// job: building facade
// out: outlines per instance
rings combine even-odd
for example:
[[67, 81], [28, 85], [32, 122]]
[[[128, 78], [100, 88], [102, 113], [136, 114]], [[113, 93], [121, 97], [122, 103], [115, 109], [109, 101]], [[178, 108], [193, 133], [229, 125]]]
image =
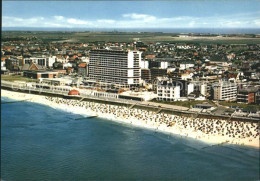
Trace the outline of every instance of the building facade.
[[157, 100], [166, 101], [175, 101], [179, 99], [180, 97], [180, 86], [176, 84], [171, 80], [164, 80], [159, 82], [158, 81], [157, 88]]
[[149, 61], [145, 60], [147, 61], [141, 61], [141, 69], [148, 69], [149, 67]]
[[256, 103], [256, 97], [258, 89], [259, 88], [245, 88], [247, 89], [242, 89], [238, 90], [237, 98], [237, 102], [240, 103], [244, 103], [248, 104], [252, 103]]
[[151, 80], [153, 80], [157, 78], [158, 77], [162, 77], [167, 76], [167, 69], [156, 68], [152, 68], [150, 69], [151, 75]]
[[204, 83], [200, 85], [200, 92], [203, 96], [207, 96], [207, 91], [208, 93], [207, 88], [207, 84]]
[[237, 99], [237, 85], [234, 83], [226, 81], [220, 81], [218, 85], [214, 85], [213, 89], [214, 95], [214, 100], [218, 100], [233, 101]]
[[24, 71], [23, 74], [24, 77], [33, 78], [33, 79], [48, 78], [54, 78], [58, 77], [58, 72], [52, 71]]
[[80, 75], [84, 77], [88, 77], [88, 64], [86, 63], [82, 63], [78, 65], [78, 75]]
[[53, 67], [53, 63], [55, 62], [56, 58], [56, 56], [52, 56], [50, 57], [36, 57], [24, 58], [23, 61], [23, 65], [28, 64], [32, 64], [32, 63], [42, 66], [47, 67], [51, 67], [49, 68]]
[[195, 65], [194, 61], [190, 61], [192, 60], [188, 61], [185, 61], [180, 63], [180, 68], [178, 69], [182, 70], [185, 70], [189, 68], [193, 68]]
[[141, 79], [147, 81], [151, 81], [151, 73], [150, 69], [141, 69]]
[[90, 54], [89, 63], [89, 79], [98, 83], [104, 83], [118, 85], [121, 87], [136, 86], [140, 84], [141, 78], [141, 52], [137, 51], [122, 51], [100, 50], [91, 50], [89, 54]]

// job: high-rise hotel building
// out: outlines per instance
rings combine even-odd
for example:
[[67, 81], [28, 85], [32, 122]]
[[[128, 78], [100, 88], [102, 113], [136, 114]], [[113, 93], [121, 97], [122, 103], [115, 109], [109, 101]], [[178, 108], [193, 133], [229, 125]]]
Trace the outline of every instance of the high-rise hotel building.
[[129, 51], [95, 50], [91, 50], [89, 58], [89, 79], [96, 82], [101, 84], [104, 83], [117, 85], [123, 87], [136, 86], [140, 84], [141, 78], [141, 52], [137, 51]]

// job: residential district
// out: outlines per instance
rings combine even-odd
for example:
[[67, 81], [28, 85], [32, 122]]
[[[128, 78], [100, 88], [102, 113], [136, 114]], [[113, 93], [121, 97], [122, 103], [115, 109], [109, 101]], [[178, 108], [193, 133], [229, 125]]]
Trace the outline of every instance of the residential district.
[[136, 104], [143, 104], [170, 107], [178, 109], [185, 107], [188, 111], [196, 113], [207, 113], [211, 115], [226, 115], [236, 117], [258, 119], [260, 115], [260, 44], [226, 44], [164, 43], [160, 42], [150, 43], [145, 43], [135, 39], [131, 42], [96, 42], [88, 43], [43, 41], [35, 37], [21, 39], [9, 38], [3, 39], [1, 43], [1, 77], [2, 86], [11, 82], [21, 85], [29, 89], [40, 88], [47, 90], [53, 90], [75, 96], [82, 95], [112, 101], [118, 100], [132, 101]]

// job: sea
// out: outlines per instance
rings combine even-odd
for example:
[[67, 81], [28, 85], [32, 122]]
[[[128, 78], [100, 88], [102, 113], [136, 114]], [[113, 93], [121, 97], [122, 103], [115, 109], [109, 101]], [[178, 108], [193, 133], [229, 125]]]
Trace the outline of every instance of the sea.
[[259, 180], [259, 149], [250, 147], [226, 144], [222, 145], [215, 145], [209, 144], [193, 139], [171, 134], [164, 134], [155, 131], [113, 121], [99, 118], [85, 119], [80, 119], [82, 116], [46, 106], [41, 104], [27, 102], [5, 103], [13, 100], [5, 97], [1, 97], [1, 180], [6, 181], [55, 180], [114, 180], [175, 180], [179, 181], [184, 180], [218, 180], [220, 181], [229, 180], [240, 181], [238, 180], [253, 181]]

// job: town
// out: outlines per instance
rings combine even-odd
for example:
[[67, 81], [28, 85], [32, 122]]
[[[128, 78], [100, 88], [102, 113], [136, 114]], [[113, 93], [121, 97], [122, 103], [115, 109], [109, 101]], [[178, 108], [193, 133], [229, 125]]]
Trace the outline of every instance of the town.
[[102, 180], [147, 180], [151, 181], [180, 180], [211, 180], [222, 181], [259, 180], [260, 114], [260, 0], [212, 0], [208, 1], [194, 0], [185, 0], [156, 1], [152, 0], [82, 1], [12, 1], [4, 0], [2, 4], [1, 57], [1, 172], [0, 181], [15, 180], [46, 180], [50, 181], [63, 180], [69, 181]]
[[[159, 108], [157, 112], [164, 108], [200, 114], [231, 117], [245, 119], [260, 119], [260, 46], [257, 35], [237, 35], [203, 34], [178, 34], [172, 35], [173, 39], [184, 40], [182, 41], [166, 41], [163, 33], [157, 33], [158, 38], [153, 39], [149, 38], [142, 40], [142, 36], [148, 36], [152, 33], [129, 33], [111, 32], [111, 39], [99, 37], [99, 41], [92, 41], [91, 33], [80, 41], [74, 41], [63, 38], [73, 33], [69, 32], [55, 32], [57, 39], [52, 37], [43, 39], [40, 32], [21, 32], [22, 35], [17, 35], [17, 32], [3, 32], [1, 47], [1, 78], [2, 86], [15, 85], [29, 90], [38, 89], [60, 93], [71, 96], [85, 96], [90, 98], [113, 102], [130, 102], [133, 106], [154, 107]], [[236, 43], [233, 38], [245, 38], [252, 39], [252, 43]], [[129, 37], [120, 40], [114, 39], [115, 35], [122, 36], [121, 33]], [[226, 38], [233, 39], [230, 43], [225, 42]], [[221, 37], [225, 43], [221, 44]], [[199, 41], [204, 39], [208, 41]], [[218, 40], [216, 44], [214, 39]]]

